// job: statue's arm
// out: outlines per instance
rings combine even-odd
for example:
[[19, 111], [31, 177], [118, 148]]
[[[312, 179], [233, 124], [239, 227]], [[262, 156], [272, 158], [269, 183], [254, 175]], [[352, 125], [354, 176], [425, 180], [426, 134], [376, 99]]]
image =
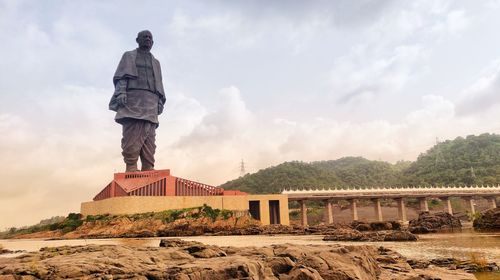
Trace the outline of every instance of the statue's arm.
[[128, 79], [124, 78], [124, 79], [115, 80], [115, 90], [111, 98], [109, 105], [109, 109], [114, 111], [118, 111], [119, 108], [124, 106], [127, 102], [127, 96], [126, 91], [127, 89]]
[[115, 86], [115, 91], [116, 101], [119, 107], [124, 107], [127, 102], [127, 96], [126, 92], [127, 88], [127, 79], [122, 79], [118, 80]]

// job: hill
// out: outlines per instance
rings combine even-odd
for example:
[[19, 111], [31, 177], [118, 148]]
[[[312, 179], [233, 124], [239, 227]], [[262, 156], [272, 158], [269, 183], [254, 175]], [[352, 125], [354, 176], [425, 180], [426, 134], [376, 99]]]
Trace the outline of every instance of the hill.
[[249, 174], [221, 185], [222, 188], [237, 189], [252, 193], [278, 193], [285, 188], [304, 187], [323, 187], [366, 186], [419, 185], [453, 184], [457, 185], [472, 184], [495, 184], [500, 183], [500, 135], [492, 134], [483, 134], [478, 136], [470, 135], [465, 138], [461, 137], [440, 143], [420, 155], [415, 162], [402, 161], [395, 164], [381, 161], [374, 161], [359, 157], [347, 157], [335, 160], [319, 161], [309, 163], [296, 161], [283, 163], [276, 166], [260, 170], [253, 174]]
[[485, 184], [496, 184], [500, 183], [500, 135], [492, 134], [482, 134], [478, 136], [470, 135], [465, 138], [460, 137], [437, 144], [426, 152], [420, 155], [416, 161], [403, 171], [403, 183], [411, 185], [425, 185], [432, 184], [447, 185], [452, 184], [456, 185]]
[[237, 189], [252, 193], [278, 193], [285, 188], [308, 187], [316, 187], [323, 188], [349, 186], [362, 186], [385, 185], [396, 184], [399, 180], [401, 172], [398, 168], [399, 165], [393, 165], [389, 163], [380, 161], [372, 161], [359, 157], [346, 157], [338, 160], [322, 161], [308, 163], [302, 162], [286, 162], [279, 165], [261, 170], [253, 174], [248, 174], [235, 180], [225, 183], [220, 187], [231, 189]]

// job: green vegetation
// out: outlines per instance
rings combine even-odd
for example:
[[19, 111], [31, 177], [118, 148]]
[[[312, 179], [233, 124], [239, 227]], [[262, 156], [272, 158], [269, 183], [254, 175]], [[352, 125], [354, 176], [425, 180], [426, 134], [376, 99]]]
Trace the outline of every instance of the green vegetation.
[[323, 188], [337, 188], [379, 186], [455, 185], [488, 184], [496, 184], [500, 182], [500, 135], [492, 134], [484, 134], [477, 136], [459, 137], [453, 140], [449, 140], [438, 144], [419, 156], [415, 162], [401, 161], [393, 164], [381, 161], [373, 161], [358, 157], [347, 157], [336, 160], [322, 161], [308, 163], [296, 161], [283, 163], [279, 165], [261, 170], [253, 174], [248, 174], [243, 177], [225, 183], [221, 187], [228, 189], [236, 189], [251, 193], [280, 193], [283, 189], [316, 187]]
[[[9, 238], [15, 235], [29, 234], [37, 232], [47, 231], [60, 230], [65, 233], [72, 231], [79, 227], [83, 222], [81, 219], [81, 215], [76, 213], [70, 213], [66, 218], [56, 217], [51, 218], [43, 220], [39, 223], [35, 225], [27, 227], [17, 228], [14, 227], [4, 232], [0, 232], [0, 238]], [[46, 221], [59, 221], [61, 222], [48, 223]]]
[[14, 236], [46, 231], [52, 231], [59, 230], [64, 233], [73, 231], [79, 227], [85, 222], [90, 223], [103, 223], [105, 224], [117, 219], [125, 218], [134, 221], [149, 219], [161, 220], [165, 223], [169, 223], [182, 218], [189, 219], [194, 219], [207, 217], [214, 221], [219, 218], [226, 220], [233, 216], [233, 212], [229, 210], [214, 209], [206, 204], [201, 207], [189, 208], [178, 210], [168, 210], [160, 212], [151, 212], [127, 215], [90, 215], [82, 219], [81, 214], [71, 213], [65, 218], [62, 221], [49, 224], [46, 224], [45, 220], [36, 225], [20, 228], [12, 228], [4, 232], [0, 232], [0, 238], [10, 238]]
[[191, 219], [195, 219], [205, 217], [209, 217], [214, 221], [219, 217], [225, 220], [229, 218], [233, 215], [233, 211], [227, 210], [215, 209], [205, 204], [201, 207], [188, 208], [177, 210], [167, 210], [159, 212], [150, 212], [127, 215], [98, 215], [94, 216], [90, 215], [86, 217], [85, 221], [88, 222], [108, 222], [112, 220], [122, 218], [126, 218], [132, 221], [137, 221], [147, 219], [151, 219], [160, 220], [166, 223], [169, 223], [182, 218]]

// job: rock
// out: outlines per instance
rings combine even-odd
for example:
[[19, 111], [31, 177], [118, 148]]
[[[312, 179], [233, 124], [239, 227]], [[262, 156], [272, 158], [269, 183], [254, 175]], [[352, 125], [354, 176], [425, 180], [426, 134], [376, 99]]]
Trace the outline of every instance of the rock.
[[444, 212], [440, 212], [432, 214], [428, 212], [423, 212], [419, 214], [418, 218], [410, 221], [409, 224], [409, 231], [413, 233], [424, 233], [435, 232], [439, 230], [446, 230], [461, 229], [461, 223], [459, 219], [448, 213]]
[[307, 267], [295, 267], [288, 275], [281, 277], [280, 276], [280, 280], [324, 280], [324, 279], [315, 269]]
[[500, 208], [495, 208], [486, 211], [480, 214], [479, 218], [478, 218], [473, 221], [473, 226], [475, 229], [486, 230], [499, 230], [500, 228]]
[[392, 224], [389, 222], [374, 222], [370, 223], [370, 225], [371, 229], [376, 231], [383, 230], [392, 230]]
[[0, 255], [5, 254], [14, 254], [27, 252], [24, 250], [16, 250], [14, 251], [2, 248], [0, 248]]
[[159, 245], [159, 247], [180, 247], [182, 248], [190, 246], [199, 245], [203, 245], [202, 243], [194, 241], [187, 241], [176, 238], [171, 238], [173, 239], [161, 239]]
[[370, 242], [381, 241], [417, 241], [417, 236], [407, 231], [398, 231], [392, 230], [373, 232], [361, 232], [356, 230], [350, 229], [340, 229], [327, 235], [322, 239], [325, 241], [366, 241]]
[[351, 224], [351, 227], [356, 230], [361, 231], [371, 231], [372, 229], [369, 223], [357, 221], [353, 221]]
[[499, 266], [494, 262], [490, 262], [484, 261], [484, 263], [480, 262], [474, 262], [470, 260], [462, 260], [454, 258], [437, 258], [429, 260], [414, 260], [410, 259], [407, 261], [410, 266], [415, 269], [424, 269], [433, 266], [445, 268], [450, 270], [454, 270], [459, 269], [470, 273], [477, 272], [490, 272], [499, 270]]
[[417, 241], [417, 236], [408, 231], [391, 231], [384, 235], [384, 241]]
[[216, 246], [199, 245], [196, 245], [188, 247], [186, 249], [189, 253], [191, 255], [197, 258], [206, 258], [223, 257], [227, 255], [223, 250]]
[[400, 222], [396, 221], [389, 221], [389, 222], [391, 225], [393, 230], [398, 230], [402, 229], [402, 224]]
[[[0, 279], [61, 279], [65, 278], [76, 279], [161, 279], [196, 280], [209, 279], [213, 280], [232, 279], [288, 279], [292, 280], [308, 279], [312, 280], [325, 279], [436, 279], [437, 275], [460, 275], [464, 271], [459, 269], [453, 271], [442, 268], [437, 270], [429, 267], [413, 269], [402, 255], [386, 248], [363, 245], [293, 245], [287, 244], [264, 247], [225, 247], [211, 246], [196, 242], [173, 239], [164, 239], [161, 243], [163, 247], [138, 247], [119, 245], [66, 246], [42, 249], [38, 252], [32, 252], [16, 258], [0, 258]], [[453, 278], [442, 277], [441, 279], [471, 279], [457, 277]], [[418, 276], [426, 274], [425, 278]]]
[[268, 265], [271, 269], [274, 275], [277, 276], [280, 274], [285, 274], [289, 272], [295, 265], [295, 263], [288, 257], [271, 257], [268, 261]]

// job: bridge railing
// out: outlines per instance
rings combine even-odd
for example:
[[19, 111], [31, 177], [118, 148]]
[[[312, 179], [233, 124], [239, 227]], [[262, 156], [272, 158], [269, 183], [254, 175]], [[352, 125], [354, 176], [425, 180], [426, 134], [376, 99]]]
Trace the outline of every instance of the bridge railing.
[[447, 193], [458, 192], [477, 193], [488, 192], [500, 192], [500, 185], [475, 185], [473, 186], [403, 186], [381, 187], [367, 187], [363, 188], [361, 187], [333, 188], [324, 189], [326, 188], [304, 188], [286, 189], [282, 191], [282, 194], [343, 194], [347, 193], [351, 194], [362, 193], [370, 193], [374, 194], [379, 193], [396, 193], [394, 192], [403, 193], [439, 193], [443, 192]]

